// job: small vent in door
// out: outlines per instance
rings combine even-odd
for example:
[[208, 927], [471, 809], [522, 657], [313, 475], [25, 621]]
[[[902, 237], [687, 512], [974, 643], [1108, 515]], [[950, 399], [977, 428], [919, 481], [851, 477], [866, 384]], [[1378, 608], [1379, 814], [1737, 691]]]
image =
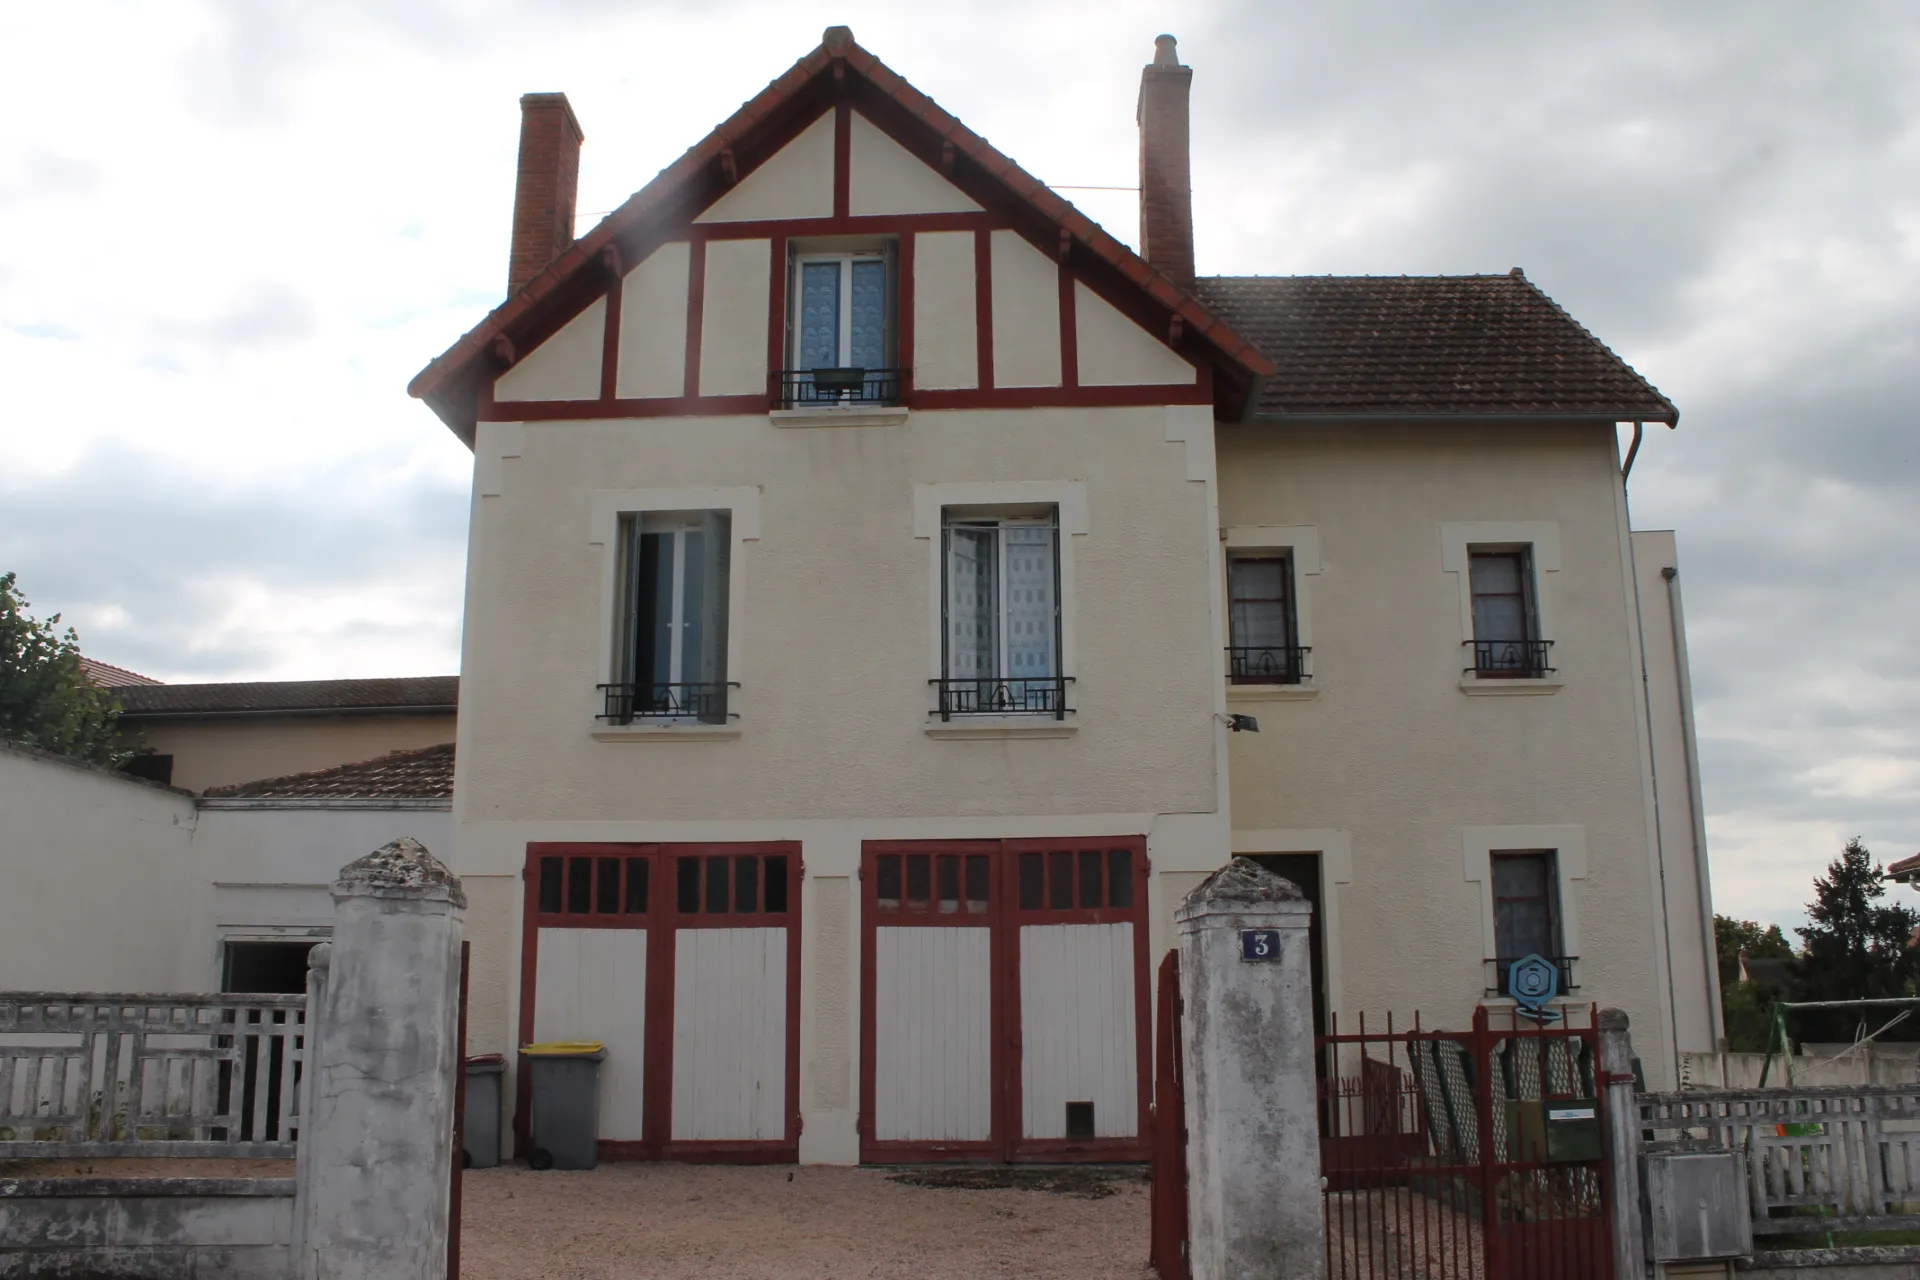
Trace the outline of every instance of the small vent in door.
[[1090, 1101], [1076, 1101], [1065, 1103], [1066, 1123], [1066, 1138], [1070, 1141], [1093, 1141], [1096, 1135], [1095, 1114], [1095, 1104]]

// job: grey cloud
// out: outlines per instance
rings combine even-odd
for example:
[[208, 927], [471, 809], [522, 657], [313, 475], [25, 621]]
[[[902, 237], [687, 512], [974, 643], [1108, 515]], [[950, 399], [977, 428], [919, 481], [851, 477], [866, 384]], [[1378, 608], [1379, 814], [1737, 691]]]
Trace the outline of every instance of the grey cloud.
[[[222, 635], [218, 625], [246, 584], [315, 597], [364, 588], [368, 595], [416, 592], [419, 574], [445, 569], [438, 592], [449, 607], [433, 628], [440, 646], [457, 651], [466, 511], [464, 489], [431, 481], [387, 482], [348, 466], [304, 469], [277, 483], [235, 491], [215, 487], [184, 463], [101, 451], [54, 480], [0, 494], [8, 517], [0, 526], [0, 565], [15, 570], [38, 612], [65, 611], [72, 621], [108, 608], [124, 612], [130, 625], [80, 637], [90, 652], [136, 669], [185, 672], [211, 679], [265, 666], [276, 651], [260, 634]], [[301, 635], [307, 644], [376, 647], [383, 638], [419, 639], [395, 626], [346, 618]]]

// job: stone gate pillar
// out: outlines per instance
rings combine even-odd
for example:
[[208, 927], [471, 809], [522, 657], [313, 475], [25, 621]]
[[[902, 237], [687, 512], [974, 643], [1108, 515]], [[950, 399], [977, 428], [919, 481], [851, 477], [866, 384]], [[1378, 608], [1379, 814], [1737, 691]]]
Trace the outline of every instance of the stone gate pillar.
[[1182, 983], [1191, 1267], [1194, 1280], [1322, 1280], [1325, 1269], [1309, 932], [1311, 907], [1298, 887], [1245, 858], [1236, 858], [1191, 892], [1177, 913]]
[[307, 1062], [311, 1092], [300, 1135], [297, 1275], [307, 1280], [441, 1280], [446, 1272], [455, 1083], [462, 1049], [457, 1042], [461, 940], [465, 898], [457, 878], [416, 840], [401, 838], [344, 867], [332, 889], [335, 906], [334, 932]]

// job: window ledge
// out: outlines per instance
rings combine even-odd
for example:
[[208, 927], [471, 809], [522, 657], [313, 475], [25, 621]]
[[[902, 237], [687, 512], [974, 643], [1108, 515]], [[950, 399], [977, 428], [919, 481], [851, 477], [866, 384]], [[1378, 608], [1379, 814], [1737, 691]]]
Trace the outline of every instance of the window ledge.
[[1262, 703], [1307, 701], [1318, 697], [1321, 691], [1319, 687], [1305, 683], [1299, 684], [1247, 685], [1230, 683], [1227, 688], [1227, 699], [1229, 703]]
[[596, 741], [611, 742], [664, 741], [705, 741], [738, 739], [743, 731], [737, 724], [666, 723], [600, 727], [593, 730], [591, 735]]
[[905, 406], [868, 406], [824, 407], [771, 410], [769, 416], [774, 426], [784, 428], [844, 427], [875, 427], [903, 425], [909, 418], [909, 409]]
[[1074, 720], [1057, 720], [1049, 717], [968, 717], [966, 721], [933, 721], [924, 728], [927, 736], [937, 739], [1007, 740], [1014, 739], [1055, 739], [1071, 737], [1076, 734], [1079, 726]]
[[1517, 696], [1554, 694], [1564, 686], [1564, 681], [1557, 678], [1479, 678], [1470, 674], [1462, 674], [1458, 685], [1463, 693], [1482, 696]]

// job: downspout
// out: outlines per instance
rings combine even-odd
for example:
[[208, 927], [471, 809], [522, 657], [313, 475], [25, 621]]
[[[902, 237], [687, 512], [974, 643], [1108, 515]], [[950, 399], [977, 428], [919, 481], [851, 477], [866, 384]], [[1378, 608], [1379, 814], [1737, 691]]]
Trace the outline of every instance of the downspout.
[[1683, 615], [1677, 587], [1678, 567], [1670, 566], [1661, 569], [1667, 592], [1681, 726], [1684, 765], [1692, 822], [1692, 841], [1702, 927], [1703, 950], [1705, 954], [1708, 1003], [1717, 1046], [1724, 1041], [1724, 1011], [1717, 970], [1718, 958], [1706, 850], [1706, 837], [1689, 666], [1684, 637]]
[[1642, 441], [1644, 424], [1636, 420], [1633, 424], [1633, 433], [1629, 448], [1622, 466], [1622, 479], [1623, 489], [1626, 484]]

